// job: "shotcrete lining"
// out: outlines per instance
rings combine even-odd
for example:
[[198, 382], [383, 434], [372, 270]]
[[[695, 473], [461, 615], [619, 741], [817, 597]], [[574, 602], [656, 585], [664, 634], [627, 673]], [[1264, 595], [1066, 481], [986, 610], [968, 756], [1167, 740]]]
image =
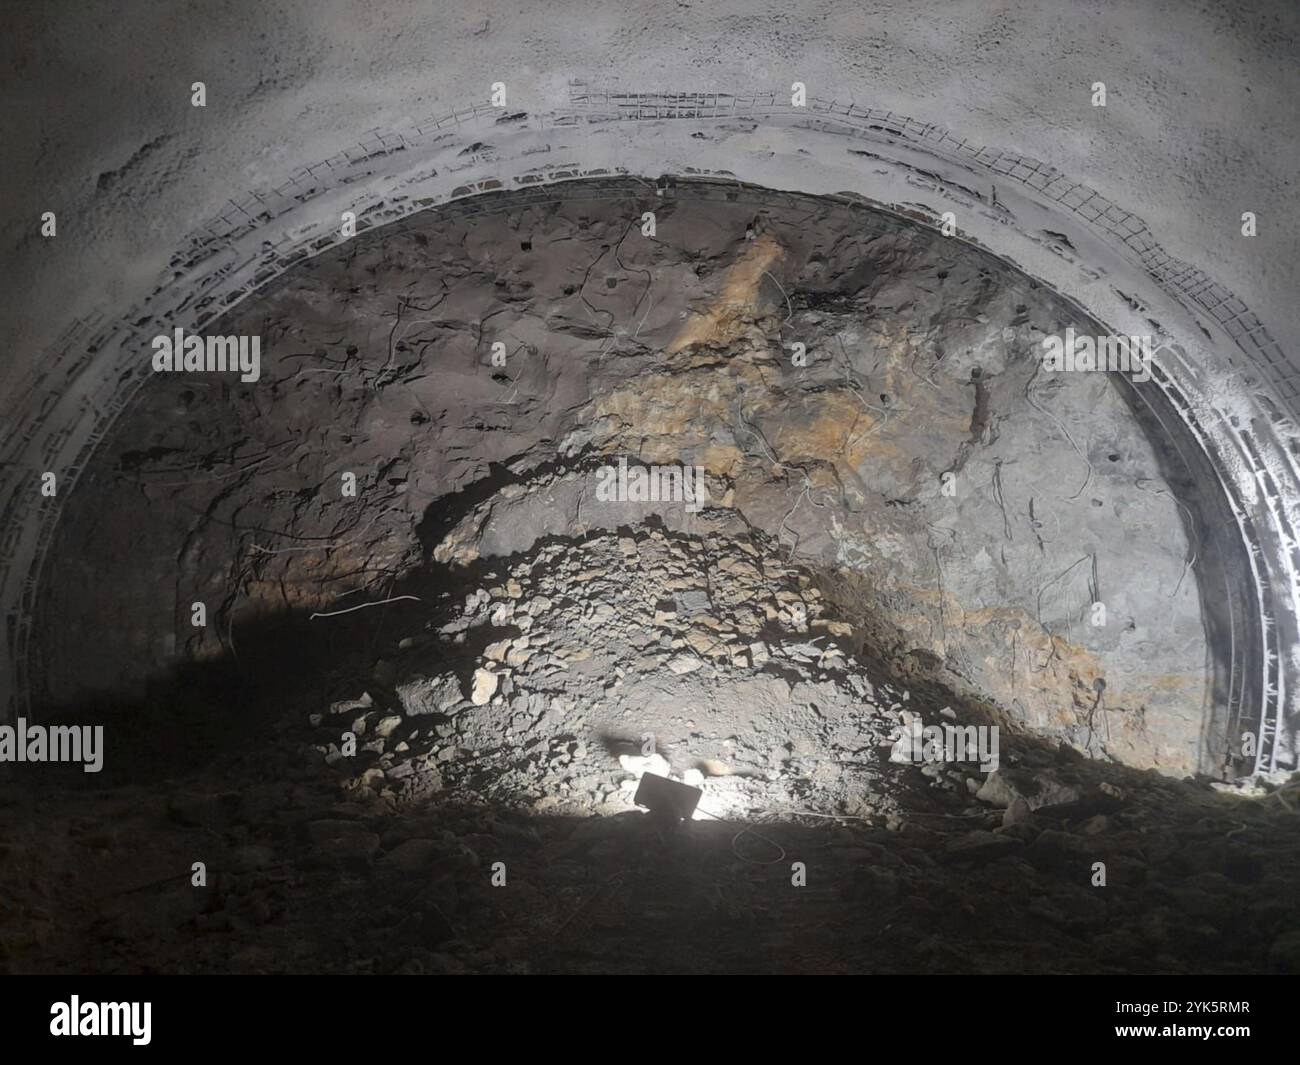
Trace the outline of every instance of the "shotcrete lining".
[[[362, 192], [367, 183], [373, 188], [388, 188], [390, 196], [399, 187], [410, 199], [402, 203], [391, 200], [375, 212], [380, 220], [435, 202], [449, 194], [435, 192], [451, 183], [444, 174], [440, 180], [436, 171], [419, 173], [419, 164], [412, 152], [415, 146], [406, 135], [398, 135], [397, 142], [390, 142], [383, 133], [377, 131], [369, 135], [361, 153], [346, 153], [325, 163], [325, 172], [318, 168], [305, 168], [294, 175], [289, 182], [273, 192], [245, 199], [242, 204], [232, 201], [232, 210], [214, 227], [208, 227], [201, 241], [211, 247], [219, 240], [226, 241], [234, 237], [252, 252], [255, 245], [253, 238], [262, 226], [280, 217], [281, 210], [294, 210], [294, 205], [286, 194], [302, 187], [306, 174], [314, 186], [307, 193], [298, 193], [303, 202], [316, 198], [327, 192], [330, 182], [347, 182], [346, 194], [318, 199], [318, 206], [329, 200], [354, 207], [368, 195]], [[30, 419], [20, 426], [19, 444], [34, 444], [42, 448], [41, 460], [48, 466], [57, 455], [76, 456], [66, 472], [71, 475], [84, 465], [90, 449], [106, 432], [108, 423], [123, 406], [130, 393], [143, 379], [132, 341], [138, 342], [140, 332], [129, 325], [143, 317], [138, 308], [118, 325], [95, 329], [93, 323], [76, 323], [69, 331], [62, 352], [74, 364], [68, 378], [92, 364], [103, 368], [99, 388], [99, 401], [89, 399], [88, 393], [94, 389], [89, 383], [77, 392], [66, 390], [59, 399], [46, 392], [54, 400], [53, 411], [49, 402], [32, 404], [31, 409], [38, 411], [37, 420], [46, 412], [62, 416], [46, 419], [57, 427], [42, 434], [45, 424]], [[302, 228], [290, 231], [289, 241], [267, 249], [260, 261], [255, 253], [241, 258], [235, 244], [231, 244], [227, 253], [215, 263], [203, 264], [210, 252], [201, 252], [188, 258], [189, 264], [205, 272], [193, 278], [193, 284], [206, 287], [208, 291], [194, 306], [207, 305], [193, 320], [196, 325], [209, 320], [218, 310], [239, 300], [259, 284], [264, 284], [277, 270], [333, 242], [333, 237], [311, 237], [323, 228], [313, 211], [304, 209], [296, 216], [303, 219]], [[21, 532], [11, 538], [6, 560], [9, 564], [5, 585], [6, 597], [11, 603], [19, 594], [25, 599], [25, 608], [18, 611], [16, 639], [19, 646], [19, 669], [23, 668], [21, 659], [29, 618], [27, 613], [37, 585], [22, 559], [34, 559], [48, 542], [51, 516], [47, 510], [44, 524], [35, 530], [24, 522]], [[516, 119], [536, 127], [512, 132], [525, 134], [514, 146], [520, 152], [519, 159], [551, 139], [562, 141], [556, 147], [576, 156], [592, 151], [593, 141], [589, 140], [580, 145], [564, 144], [564, 139], [580, 121], [579, 115], [570, 115], [550, 120]], [[450, 190], [450, 195], [473, 195], [487, 187], [503, 184], [500, 179], [484, 175], [508, 172], [507, 155], [501, 143], [493, 144], [492, 159], [472, 158], [465, 165], [469, 173], [458, 176], [458, 183]], [[1262, 540], [1286, 543], [1291, 539], [1287, 534], [1290, 515], [1288, 497], [1282, 496], [1281, 502], [1253, 497], [1248, 488], [1244, 506], [1262, 510], [1267, 528]], [[501, 127], [495, 123], [500, 116], [479, 108], [437, 120], [419, 130], [433, 135], [434, 140], [443, 140], [442, 150], [445, 155], [449, 148], [442, 131], [465, 124], [477, 124], [500, 133]], [[1200, 340], [1189, 332], [1181, 338], [1188, 353], [1203, 356], [1197, 370], [1204, 376], [1193, 384], [1199, 394], [1216, 393], [1218, 400], [1234, 393], [1231, 387], [1219, 389], [1224, 382], [1214, 379], [1214, 372], [1219, 369], [1213, 362], [1204, 360], [1206, 350]], [[1005, 192], [999, 191], [1000, 216], [991, 223], [969, 218], [984, 240], [997, 250], [998, 243], [1009, 243], [1025, 252], [1025, 233], [1016, 234], [1021, 243], [1008, 239], [1016, 227], [1007, 225], [1005, 202], [1009, 199]], [[1293, 566], [1285, 551], [1276, 554], [1283, 560], [1282, 583], [1273, 589], [1273, 601], [1261, 603], [1261, 615], [1269, 620], [1289, 610], [1294, 605], [1283, 600], [1294, 598], [1295, 579]], [[542, 167], [515, 180], [521, 183], [542, 182], [579, 177], [593, 172], [576, 163]], [[1113, 285], [1104, 288], [1091, 283], [1080, 294], [1083, 304], [1104, 304], [1117, 313], [1108, 319], [1122, 318], [1131, 307], [1117, 309]], [[1140, 276], [1127, 276], [1124, 291], [1140, 293], [1153, 306], [1157, 304], [1170, 307]], [[1264, 439], [1258, 446], [1267, 461], [1276, 465], [1271, 456], [1281, 455], [1289, 477], [1294, 459], [1277, 441]], [[1209, 428], [1205, 435], [1222, 434], [1230, 421], [1241, 423], [1243, 411], [1250, 408], [1237, 389], [1233, 415], [1220, 418], [1220, 423]], [[1291, 698], [1288, 688], [1280, 681], [1273, 685], [1264, 685], [1276, 701], [1271, 717], [1276, 721], [1282, 717], [1284, 701]], [[677, 117], [673, 121], [684, 135], [686, 128], [694, 127], [704, 130], [716, 130], [721, 123], [700, 120], [689, 114], [685, 117]], [[906, 133], [907, 124], [904, 120], [895, 127], [883, 129], [879, 142], [883, 147], [882, 156], [890, 150], [890, 143]], [[1243, 479], [1253, 484], [1255, 470], [1241, 468], [1241, 463], [1237, 462], [1226, 473], [1240, 492]], [[26, 398], [30, 401], [40, 394], [41, 384], [48, 390], [56, 382], [53, 366], [58, 360], [52, 359], [36, 389], [27, 393]], [[103, 362], [115, 348], [127, 355], [126, 368], [119, 376]], [[877, 175], [871, 178], [859, 172], [856, 179], [870, 185], [897, 186], [900, 171], [893, 173], [882, 182]], [[932, 184], [926, 193], [943, 199], [962, 194], [940, 184]], [[606, 139], [594, 152], [598, 155], [618, 155], [620, 151]], [[1288, 654], [1278, 654], [1279, 669], [1292, 670], [1296, 664]], [[24, 505], [28, 501], [15, 499], [11, 506], [23, 517], [30, 517], [30, 508]], [[167, 293], [184, 291], [164, 284], [150, 299], [162, 300]], [[1177, 314], [1168, 317], [1162, 314], [1164, 328], [1178, 328], [1181, 320]], [[967, 172], [984, 163], [977, 152], [963, 164]], [[402, 165], [383, 169], [382, 164], [402, 152]], [[194, 301], [194, 294], [181, 299], [175, 309], [182, 312]], [[763, 171], [762, 160], [747, 158], [748, 169]], [[816, 131], [791, 129], [784, 132], [790, 136], [810, 136]], [[1070, 283], [1058, 286], [1068, 290], [1076, 285], [1076, 279], [1066, 270], [1064, 279]], [[1271, 427], [1266, 420], [1259, 420], [1253, 428], [1267, 430]], [[1266, 551], [1264, 565], [1275, 566], [1272, 554]], [[1273, 421], [1272, 428], [1288, 432], [1290, 427]], [[402, 174], [410, 175], [413, 170], [417, 172], [415, 182], [401, 178]], [[1058, 227], [1062, 231], [1071, 231], [1071, 225], [1063, 220]], [[1062, 272], [1045, 269], [1044, 274], [1056, 273], [1058, 283], [1063, 279]], [[417, 191], [434, 192], [433, 196], [410, 196]], [[801, 157], [798, 162], [806, 171], [809, 159]], [[1089, 246], [1086, 238], [1074, 242], [1078, 246]], [[900, 179], [915, 185], [915, 175]], [[83, 350], [79, 344], [89, 338], [92, 342]], [[176, 265], [185, 264], [187, 257], [179, 257]], [[1284, 753], [1284, 757], [1294, 757], [1294, 749]], [[1052, 255], [1060, 256], [1059, 248], [1052, 248]], [[91, 358], [97, 351], [103, 353], [100, 359]], [[843, 115], [834, 117], [835, 122], [844, 122]], [[217, 231], [225, 229], [225, 236], [218, 238]], [[654, 170], [645, 166], [644, 172], [651, 175]], [[369, 193], [370, 198], [378, 200], [378, 193]], [[844, 170], [835, 170], [836, 176], [843, 176]], [[324, 173], [329, 173], [329, 179], [321, 180]], [[362, 218], [361, 227], [365, 229], [366, 219]], [[73, 424], [80, 416], [81, 426]], [[1280, 735], [1282, 731], [1276, 724], [1274, 728]], [[1208, 374], [1205, 370], [1206, 364], [1212, 368]], [[780, 116], [768, 116], [774, 122]], [[699, 145], [691, 144], [690, 149], [695, 150]], [[862, 135], [873, 136], [869, 130]], [[1219, 443], [1220, 452], [1226, 449]], [[623, 123], [634, 126], [640, 123]], [[596, 167], [594, 173], [604, 168]]]

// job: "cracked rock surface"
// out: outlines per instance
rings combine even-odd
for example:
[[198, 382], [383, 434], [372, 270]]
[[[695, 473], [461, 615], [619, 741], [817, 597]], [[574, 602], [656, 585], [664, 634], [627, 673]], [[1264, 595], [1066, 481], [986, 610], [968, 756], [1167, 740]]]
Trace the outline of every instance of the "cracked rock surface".
[[[634, 526], [650, 516], [687, 535], [755, 530], [830, 584], [858, 648], [998, 707], [1004, 718], [1094, 755], [1177, 774], [1201, 767], [1208, 663], [1197, 577], [1202, 536], [1186, 470], [1133, 416], [1143, 397], [1106, 375], [1041, 371], [1041, 338], [1066, 328], [1096, 329], [995, 258], [856, 204], [687, 184], [664, 196], [618, 184], [560, 191], [552, 208], [448, 209], [370, 233], [293, 270], [217, 330], [262, 336], [262, 380], [247, 386], [217, 374], [158, 375], [142, 392], [65, 507], [38, 625], [46, 703], [138, 700], [156, 681], [192, 664], [227, 662], [271, 631], [317, 632], [338, 622], [308, 616], [383, 598], [426, 572], [529, 551], [542, 539]], [[596, 498], [597, 468], [618, 460], [701, 467], [710, 489], [708, 508]], [[210, 624], [191, 624], [192, 603], [206, 603]], [[656, 212], [656, 236], [641, 235], [644, 211]]]

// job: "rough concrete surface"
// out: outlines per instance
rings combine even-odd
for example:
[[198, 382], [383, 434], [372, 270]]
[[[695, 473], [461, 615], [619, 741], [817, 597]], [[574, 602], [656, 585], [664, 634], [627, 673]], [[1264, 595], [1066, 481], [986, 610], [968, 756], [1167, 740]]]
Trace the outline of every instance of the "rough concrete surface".
[[[417, 2], [250, 2], [238, 4], [26, 6], [10, 13], [5, 82], [5, 244], [20, 251], [3, 325], [16, 350], [0, 369], [11, 384], [71, 316], [147, 293], [184, 234], [246, 189], [280, 182], [296, 165], [329, 157], [372, 129], [482, 101], [495, 81], [506, 82], [519, 109], [545, 112], [565, 102], [569, 78], [601, 80], [649, 91], [782, 91], [799, 79], [820, 95], [882, 107], [954, 129], [961, 135], [1044, 159], [1151, 221], [1175, 254], [1210, 271], [1257, 309], [1288, 351], [1300, 350], [1291, 297], [1296, 288], [1297, 142], [1289, 131], [1300, 79], [1293, 56], [1300, 14], [1291, 2], [1190, 5], [1184, 2], [1046, 3], [788, 3], [778, 0], [719, 8], [670, 0], [602, 8], [583, 2], [551, 2], [528, 11], [492, 0], [466, 8]], [[60, 212], [62, 240], [41, 241], [32, 222], [44, 209]], [[1238, 239], [1241, 210], [1260, 212], [1260, 236], [1247, 244]], [[190, 84], [201, 79], [210, 87], [207, 109], [190, 107]], [[1101, 80], [1112, 94], [1104, 112], [1089, 105], [1092, 82]], [[140, 39], [161, 42], [142, 69], [133, 48]]]

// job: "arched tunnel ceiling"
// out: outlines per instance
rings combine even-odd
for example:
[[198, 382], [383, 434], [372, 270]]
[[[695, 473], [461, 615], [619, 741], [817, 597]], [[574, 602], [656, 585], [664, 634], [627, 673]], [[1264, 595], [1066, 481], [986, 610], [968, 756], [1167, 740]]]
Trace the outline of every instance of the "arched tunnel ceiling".
[[[514, 108], [541, 115], [566, 106], [572, 77], [639, 91], [780, 93], [801, 79], [813, 96], [898, 112], [981, 143], [1041, 159], [1147, 220], [1171, 254], [1204, 269], [1255, 309], [1287, 352], [1300, 351], [1300, 331], [1287, 308], [1299, 278], [1295, 258], [1298, 148], [1287, 127], [1300, 82], [1291, 47], [1300, 17], [1288, 2], [1208, 5], [1198, 9], [1176, 2], [1111, 6], [1103, 19], [1086, 7], [1065, 3], [992, 7], [983, 3], [760, 3], [717, 8], [644, 1], [625, 12], [596, 12], [580, 1], [548, 5], [548, 18], [534, 20], [495, 0], [461, 12], [408, 1], [357, 5], [303, 1], [278, 4], [253, 24], [237, 9], [202, 5], [179, 16], [146, 4], [99, 14], [64, 7], [11, 12], [6, 85], [6, 243], [24, 249], [17, 290], [2, 312], [16, 351], [1, 370], [6, 385], [60, 332], [66, 319], [146, 293], [183, 237], [247, 189], [281, 184], [293, 170], [353, 148], [369, 129], [391, 129], [487, 100], [492, 81], [506, 81]], [[26, 220], [61, 207], [67, 240], [41, 243]], [[1237, 239], [1241, 210], [1259, 211], [1261, 234], [1246, 246]], [[138, 40], [167, 41], [144, 70], [130, 57]], [[205, 80], [211, 101], [204, 111], [189, 107], [189, 85]], [[1105, 110], [1090, 106], [1091, 84], [1106, 81], [1111, 94]]]
[[[621, 26], [604, 26], [612, 44], [603, 64], [564, 71], [564, 52], [574, 47], [558, 19], [550, 42], [489, 10], [453, 32], [477, 43], [475, 74], [500, 68], [482, 92], [466, 95], [464, 76], [439, 70], [431, 77], [415, 55], [401, 61], [412, 40], [430, 39], [438, 31], [418, 20], [360, 27], [342, 11], [285, 8], [283, 34], [264, 33], [255, 49], [195, 56], [176, 51], [144, 83], [124, 70], [111, 121], [86, 121], [98, 103], [53, 126], [56, 140], [17, 138], [40, 146], [30, 164], [69, 175], [60, 233], [75, 240], [18, 239], [31, 268], [15, 334], [26, 340], [4, 369], [15, 404], [47, 396], [49, 377], [27, 392], [33, 370], [62, 375], [70, 351], [79, 386], [61, 393], [36, 442], [46, 451], [81, 458], [139, 375], [127, 326], [168, 309], [206, 319], [300, 257], [333, 243], [328, 234], [341, 211], [357, 210], [364, 229], [425, 205], [492, 190], [618, 172], [735, 178], [775, 187], [856, 196], [935, 222], [952, 209], [961, 237], [985, 245], [1048, 283], [1121, 332], [1154, 328], [1169, 347], [1161, 363], [1169, 385], [1189, 408], [1215, 407], [1214, 417], [1197, 423], [1226, 480], [1246, 495], [1240, 500], [1270, 599], [1259, 606], [1264, 629], [1283, 608], [1271, 656], [1293, 670], [1295, 574], [1284, 545], [1290, 546], [1293, 468], [1289, 423], [1259, 418], [1291, 396], [1286, 352], [1295, 348], [1281, 293], [1295, 279], [1286, 254], [1287, 141], [1265, 127], [1295, 74], [1272, 43], [1279, 14], [1251, 26], [1251, 63], [1277, 64], [1278, 78], [1233, 82], [1232, 61], [1246, 62], [1208, 15], [1199, 31], [1214, 36], [1223, 72], [1212, 98], [1205, 77], [1192, 80], [1173, 52], [1158, 8], [1134, 17], [1131, 33], [1078, 48], [1072, 43], [1089, 30], [1053, 15], [1030, 56], [1022, 44], [1035, 36], [976, 9], [949, 11], [920, 63], [903, 13], [881, 9], [878, 34], [826, 32], [836, 15], [818, 19], [817, 45], [745, 37], [744, 26], [720, 19], [715, 34], [692, 34], [668, 83], [661, 63]], [[162, 82], [185, 86], [220, 62], [226, 74], [207, 78], [208, 108], [190, 108], [184, 93], [174, 121], [158, 123]], [[1142, 60], [1138, 85], [1111, 78], [1106, 109], [1089, 102], [1101, 46], [1117, 68], [1130, 70]], [[1275, 730], [1294, 695], [1265, 661], [1261, 694]], [[19, 56], [28, 91], [47, 92], [43, 82], [72, 57]], [[1247, 255], [1237, 234], [1240, 211], [1268, 202]], [[265, 64], [274, 49], [277, 79], [245, 78], [230, 63]], [[257, 87], [223, 111], [219, 102], [223, 77]], [[28, 566], [11, 565], [6, 576], [7, 599], [23, 581], [29, 595]], [[57, 314], [36, 297], [51, 292], [50, 272], [63, 277]], [[483, 100], [493, 80], [504, 81], [509, 103], [503, 109]], [[346, 56], [395, 57], [380, 70], [350, 66]], [[807, 107], [791, 107], [785, 84], [808, 84]], [[104, 32], [147, 33], [136, 12]], [[650, 12], [643, 30], [658, 34], [674, 24]], [[36, 532], [13, 555], [39, 560]], [[1280, 90], [1273, 106], [1255, 99], [1261, 83]], [[365, 86], [327, 89], [330, 71], [346, 86], [350, 75]], [[93, 267], [96, 258], [133, 265], [110, 272]], [[452, 105], [423, 119], [422, 100]], [[1258, 165], [1241, 178], [1246, 144]], [[222, 41], [221, 26], [189, 39]], [[457, 88], [444, 95], [433, 90], [450, 77]], [[160, 248], [182, 249], [163, 263]]]

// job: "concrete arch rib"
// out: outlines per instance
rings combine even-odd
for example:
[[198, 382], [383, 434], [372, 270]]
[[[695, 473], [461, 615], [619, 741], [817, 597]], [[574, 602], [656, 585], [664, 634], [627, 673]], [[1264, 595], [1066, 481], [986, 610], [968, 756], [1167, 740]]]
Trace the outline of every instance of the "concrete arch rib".
[[[1201, 271], [1168, 255], [1142, 220], [1042, 162], [968, 141], [954, 132], [892, 112], [816, 98], [797, 109], [776, 94], [629, 92], [573, 83], [567, 106], [546, 114], [516, 113], [479, 104], [395, 129], [368, 130], [353, 148], [292, 172], [277, 186], [243, 193], [190, 235], [156, 285], [121, 314], [110, 308], [70, 324], [27, 382], [9, 397], [3, 457], [4, 540], [0, 550], [0, 597], [6, 616], [0, 699], [11, 717], [29, 705], [31, 616], [59, 509], [30, 489], [41, 470], [60, 469], [63, 496], [149, 372], [147, 343], [161, 321], [196, 331], [285, 270], [337, 243], [340, 213], [355, 211], [359, 233], [442, 203], [504, 190], [541, 195], [556, 182], [614, 176], [671, 181], [674, 175], [854, 199], [931, 224], [951, 210], [960, 236], [1008, 260], [1118, 332], [1156, 332], [1162, 343], [1149, 403], [1162, 404], [1220, 484], [1253, 584], [1228, 622], [1233, 660], [1211, 723], [1219, 775], [1276, 775], [1297, 768], [1300, 724], [1300, 542], [1294, 532], [1300, 516], [1300, 440], [1292, 416], [1300, 404], [1300, 378], [1264, 325], [1242, 301]], [[1226, 762], [1246, 732], [1256, 737], [1254, 757]]]

